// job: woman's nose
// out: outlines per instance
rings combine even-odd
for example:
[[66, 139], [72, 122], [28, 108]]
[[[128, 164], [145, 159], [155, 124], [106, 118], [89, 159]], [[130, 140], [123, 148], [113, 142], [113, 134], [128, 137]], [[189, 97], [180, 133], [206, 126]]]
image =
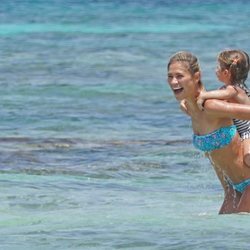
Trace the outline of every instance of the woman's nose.
[[177, 84], [178, 82], [177, 78], [175, 77], [173, 77], [171, 83], [173, 84]]

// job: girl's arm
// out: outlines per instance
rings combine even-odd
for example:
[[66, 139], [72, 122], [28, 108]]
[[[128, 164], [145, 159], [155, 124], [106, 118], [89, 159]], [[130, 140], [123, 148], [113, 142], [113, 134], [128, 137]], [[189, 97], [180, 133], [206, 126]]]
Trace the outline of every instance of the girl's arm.
[[208, 113], [215, 116], [220, 117], [225, 117], [233, 119], [233, 118], [237, 119], [246, 120], [250, 120], [250, 105], [247, 105], [235, 103], [231, 103], [220, 100], [214, 99], [208, 99], [204, 104], [204, 110]]
[[205, 91], [201, 92], [197, 100], [197, 104], [200, 110], [203, 110], [204, 102], [208, 99], [215, 99], [224, 100], [228, 100], [236, 96], [238, 93], [237, 89], [233, 86], [229, 85], [222, 89], [210, 91]]

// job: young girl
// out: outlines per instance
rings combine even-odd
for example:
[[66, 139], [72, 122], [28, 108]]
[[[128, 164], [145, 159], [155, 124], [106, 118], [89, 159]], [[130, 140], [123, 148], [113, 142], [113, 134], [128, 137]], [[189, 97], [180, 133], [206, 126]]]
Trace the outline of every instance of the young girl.
[[[218, 65], [216, 70], [216, 74], [219, 81], [223, 82], [225, 85], [218, 90], [210, 91], [206, 92], [202, 91], [197, 100], [198, 107], [202, 110], [205, 102], [208, 99], [215, 99], [226, 100], [229, 102], [250, 105], [250, 91], [245, 84], [245, 82], [248, 76], [249, 68], [249, 57], [247, 53], [243, 51], [239, 50], [227, 50], [221, 52], [218, 57]], [[250, 121], [244, 120], [233, 119], [234, 123], [241, 138], [244, 142], [244, 161], [247, 166], [250, 167]]]

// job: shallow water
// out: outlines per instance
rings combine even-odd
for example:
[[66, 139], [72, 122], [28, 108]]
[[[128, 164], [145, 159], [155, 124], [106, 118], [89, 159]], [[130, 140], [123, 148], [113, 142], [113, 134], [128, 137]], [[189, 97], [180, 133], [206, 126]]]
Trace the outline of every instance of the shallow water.
[[56, 1], [1, 1], [0, 27], [0, 103], [1, 107], [0, 140], [0, 187], [1, 191], [0, 220], [0, 249], [200, 249], [249, 249], [248, 231], [250, 220], [248, 214], [217, 216], [223, 197], [223, 191], [207, 159], [192, 146], [190, 121], [180, 110], [166, 83], [166, 65], [169, 55], [180, 50], [189, 50], [198, 56], [203, 70], [203, 80], [209, 90], [219, 86], [214, 73], [216, 57], [220, 50], [231, 47], [244, 49], [250, 54], [249, 33], [250, 3], [243, 1], [185, 1], [128, 1]]

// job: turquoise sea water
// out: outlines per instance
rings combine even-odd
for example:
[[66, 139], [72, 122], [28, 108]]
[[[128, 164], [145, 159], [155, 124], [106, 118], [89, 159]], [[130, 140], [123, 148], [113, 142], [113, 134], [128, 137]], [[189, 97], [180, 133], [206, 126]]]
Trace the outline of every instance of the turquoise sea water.
[[192, 146], [190, 121], [180, 110], [166, 83], [166, 63], [171, 54], [180, 50], [189, 50], [198, 56], [203, 70], [203, 81], [208, 89], [217, 88], [218, 84], [214, 73], [216, 58], [219, 51], [228, 48], [241, 48], [250, 53], [250, 1], [172, 1], [149, 1], [143, 0], [125, 1], [113, 0], [107, 1], [61, 0], [11, 1], [3, 0], [0, 4], [0, 118], [0, 248], [4, 250], [41, 249], [203, 249], [250, 249], [249, 237], [250, 217], [246, 215], [233, 215], [217, 216], [223, 197], [223, 192], [209, 162]]

